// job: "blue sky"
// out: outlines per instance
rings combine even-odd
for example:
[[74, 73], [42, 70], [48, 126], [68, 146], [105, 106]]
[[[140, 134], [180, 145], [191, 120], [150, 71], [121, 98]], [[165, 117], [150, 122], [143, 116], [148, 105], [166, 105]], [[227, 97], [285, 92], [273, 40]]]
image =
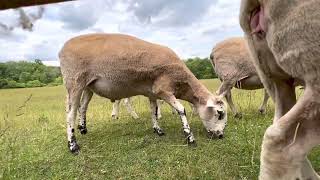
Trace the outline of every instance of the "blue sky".
[[[44, 12], [42, 18], [33, 21], [33, 31], [22, 29], [19, 25], [19, 12], [15, 10], [0, 11], [0, 23], [13, 29], [7, 30], [0, 26], [0, 61], [15, 60], [32, 60], [37, 58], [43, 60], [45, 64], [54, 65], [58, 65], [59, 61], [57, 55], [64, 42], [73, 37], [82, 34], [97, 32], [129, 34], [148, 41], [168, 46], [172, 49], [183, 59], [196, 56], [203, 57], [208, 57], [213, 46], [218, 42], [229, 37], [238, 36], [243, 35], [238, 22], [238, 17], [240, 0], [129, 0], [81, 0], [70, 2], [47, 5], [44, 6]], [[29, 17], [33, 16], [38, 13], [39, 7], [22, 8]]]

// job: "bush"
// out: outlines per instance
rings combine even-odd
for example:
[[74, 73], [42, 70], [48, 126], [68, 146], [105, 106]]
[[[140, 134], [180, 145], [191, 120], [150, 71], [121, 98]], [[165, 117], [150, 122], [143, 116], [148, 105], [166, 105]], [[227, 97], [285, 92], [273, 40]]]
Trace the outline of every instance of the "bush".
[[63, 84], [63, 82], [62, 77], [58, 77], [53, 81], [55, 82], [50, 83], [49, 86], [57, 86]]
[[185, 63], [187, 66], [198, 79], [206, 79], [217, 78], [217, 76], [215, 73], [211, 63], [209, 59], [207, 58], [202, 59], [197, 57], [192, 59], [191, 58], [186, 61], [185, 62]]
[[60, 85], [60, 84], [64, 84], [63, 83], [62, 77], [57, 77], [56, 79], [55, 77], [54, 83], [56, 83]]
[[16, 88], [25, 88], [26, 86], [26, 84], [24, 83], [17, 83], [16, 86]]
[[45, 85], [45, 84], [42, 83], [38, 80], [32, 80], [34, 81], [30, 81], [26, 83], [26, 87], [41, 87]]
[[3, 88], [7, 87], [8, 84], [8, 80], [6, 79], [0, 79], [0, 89]]
[[11, 88], [15, 88], [17, 83], [15, 80], [9, 80], [7, 86], [5, 87]]

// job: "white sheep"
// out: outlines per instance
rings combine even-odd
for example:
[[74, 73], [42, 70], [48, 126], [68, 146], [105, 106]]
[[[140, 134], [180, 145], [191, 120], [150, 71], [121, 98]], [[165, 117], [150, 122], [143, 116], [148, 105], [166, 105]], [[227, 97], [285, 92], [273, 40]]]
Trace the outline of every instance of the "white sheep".
[[[305, 180], [309, 179], [316, 180], [320, 178], [314, 170], [307, 157], [308, 154], [312, 148], [320, 144], [320, 10], [320, 4], [318, 0], [299, 1], [287, 0], [241, 0], [240, 21], [241, 26], [244, 31], [255, 66], [262, 82], [275, 103], [275, 114], [273, 123], [265, 132], [262, 144], [260, 172], [259, 179], [264, 180], [298, 180], [296, 179]], [[303, 82], [305, 91], [302, 96], [296, 101], [295, 86], [295, 82]]]
[[143, 95], [149, 98], [152, 114], [153, 129], [159, 135], [164, 135], [163, 131], [158, 124], [157, 117], [157, 99], [162, 99], [176, 109], [181, 119], [183, 128], [188, 144], [195, 144], [195, 140], [186, 117], [185, 109], [178, 99], [186, 100], [195, 106], [206, 129], [210, 135], [222, 138], [227, 119], [225, 103], [222, 101], [222, 97], [214, 96], [192, 73], [173, 51], [167, 47], [147, 42], [128, 35], [114, 34], [90, 34], [76, 37], [66, 42], [59, 54], [61, 70], [68, 96], [67, 101], [67, 131], [68, 145], [71, 152], [78, 153], [79, 149], [74, 132], [74, 123], [79, 105], [81, 118], [79, 125], [80, 132], [86, 131], [86, 110], [93, 93], [108, 98], [113, 102], [120, 99], [137, 95]]
[[[125, 105], [127, 110], [131, 116], [135, 119], [138, 119], [139, 117], [132, 107], [131, 102], [131, 98], [125, 98], [124, 101], [124, 105]], [[119, 112], [119, 107], [121, 99], [119, 100], [115, 100], [114, 104], [113, 102], [113, 107], [111, 115], [112, 119], [118, 119], [119, 117], [118, 118]]]
[[[242, 115], [238, 111], [233, 103], [231, 91], [233, 87], [240, 89], [251, 90], [260, 89], [264, 87], [255, 69], [248, 50], [246, 46], [245, 39], [240, 37], [226, 39], [219, 43], [214, 47], [210, 56], [211, 61], [215, 71], [222, 83], [219, 88], [217, 92], [218, 95], [225, 94], [225, 97], [231, 110], [235, 115], [236, 118], [241, 118]], [[263, 114], [265, 111], [267, 103], [269, 96], [265, 90], [263, 102], [259, 108], [259, 112]]]
[[[124, 105], [125, 105], [127, 110], [131, 116], [135, 119], [138, 119], [139, 117], [133, 108], [131, 102], [131, 98], [124, 98]], [[113, 102], [113, 107], [111, 115], [112, 119], [118, 119], [119, 117], [118, 118], [119, 112], [119, 107], [121, 100], [115, 100], [114, 104]], [[157, 101], [157, 108], [158, 106], [157, 111], [158, 111], [157, 114], [159, 120], [162, 116], [161, 114], [161, 110], [160, 105], [161, 105], [160, 101]]]

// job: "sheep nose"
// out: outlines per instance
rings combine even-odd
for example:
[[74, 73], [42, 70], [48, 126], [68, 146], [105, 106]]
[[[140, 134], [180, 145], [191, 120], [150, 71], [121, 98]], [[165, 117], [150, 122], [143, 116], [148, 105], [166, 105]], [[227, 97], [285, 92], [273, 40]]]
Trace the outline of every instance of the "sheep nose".
[[222, 139], [224, 136], [223, 132], [222, 132], [218, 130], [216, 133], [216, 136], [220, 139]]
[[224, 111], [218, 110], [217, 109], [218, 116], [219, 114], [218, 120], [222, 120], [223, 119], [225, 115]]
[[218, 130], [216, 131], [208, 131], [207, 136], [209, 137], [207, 138], [214, 139], [212, 138], [217, 138], [221, 139], [224, 138], [224, 134], [223, 131]]

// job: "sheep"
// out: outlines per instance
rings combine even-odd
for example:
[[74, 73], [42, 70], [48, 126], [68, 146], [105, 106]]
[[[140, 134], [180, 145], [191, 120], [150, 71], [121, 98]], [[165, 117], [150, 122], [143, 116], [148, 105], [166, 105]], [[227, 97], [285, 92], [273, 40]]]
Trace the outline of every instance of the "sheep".
[[[307, 157], [307, 155], [312, 148], [320, 144], [320, 77], [320, 10], [319, 12], [320, 4], [318, 0], [301, 1], [281, 0], [242, 0], [240, 11], [240, 24], [245, 34], [253, 61], [261, 80], [275, 104], [275, 113], [272, 125], [267, 128], [264, 135], [261, 150], [261, 161], [259, 179], [267, 180], [276, 179], [284, 179], [288, 180], [295, 179], [320, 179], [319, 175], [315, 172]], [[303, 82], [305, 91], [297, 101], [295, 91], [295, 82]]]
[[[138, 119], [139, 117], [134, 110], [131, 105], [131, 98], [126, 98], [124, 99], [124, 103], [125, 105], [127, 110], [134, 119]], [[111, 115], [112, 119], [118, 119], [119, 109], [119, 105], [121, 100], [115, 100], [114, 104], [113, 102], [113, 107]]]
[[[131, 102], [131, 98], [126, 98], [124, 99], [124, 103], [125, 105], [127, 110], [134, 119], [138, 119], [139, 117], [132, 107]], [[119, 111], [119, 107], [121, 100], [115, 100], [114, 104], [113, 102], [113, 107], [111, 115], [111, 118], [114, 119], [114, 120], [120, 118], [118, 117]], [[157, 103], [157, 118], [158, 120], [162, 118], [161, 111], [161, 105], [163, 102], [162, 100], [158, 100]], [[194, 108], [193, 104], [189, 103], [189, 105], [192, 111], [192, 114], [197, 114], [195, 107]], [[172, 112], [172, 114], [176, 114], [178, 112], [173, 108], [171, 108]]]
[[117, 34], [105, 34], [91, 34], [83, 35], [73, 38], [66, 42], [60, 51], [59, 55], [64, 84], [67, 90], [67, 137], [69, 150], [73, 153], [78, 153], [79, 149], [74, 132], [74, 121], [77, 114], [77, 109], [80, 105], [80, 111], [81, 116], [78, 128], [80, 132], [87, 131], [86, 124], [86, 112], [88, 105], [93, 93], [108, 98], [113, 102], [120, 99], [137, 95], [143, 95], [149, 98], [151, 110], [152, 121], [154, 132], [160, 136], [165, 134], [157, 122], [157, 105], [156, 100], [161, 99], [175, 108], [179, 115], [182, 123], [183, 130], [188, 144], [195, 145], [195, 139], [187, 120], [185, 109], [177, 99], [185, 100], [195, 105], [204, 126], [210, 136], [222, 138], [227, 119], [226, 106], [221, 97], [213, 95], [192, 73], [173, 51], [167, 47], [147, 42], [129, 35]]
[[[139, 117], [132, 107], [131, 102], [131, 98], [126, 98], [124, 99], [124, 103], [125, 105], [127, 110], [134, 119], [138, 119]], [[111, 115], [112, 119], [118, 119], [119, 109], [119, 105], [121, 100], [115, 100], [114, 104], [113, 102], [113, 107]], [[157, 113], [157, 118], [160, 119], [162, 117], [160, 107], [160, 103], [161, 102], [157, 101], [157, 108], [158, 106]]]
[[[217, 44], [213, 49], [210, 55], [211, 62], [217, 75], [222, 82], [217, 92], [217, 95], [224, 94], [228, 104], [231, 110], [235, 115], [236, 118], [240, 118], [243, 116], [238, 111], [234, 105], [232, 99], [231, 90], [234, 86], [239, 89], [254, 90], [263, 88], [262, 82], [261, 82], [252, 62], [249, 52], [246, 47], [246, 43], [244, 38], [240, 37], [236, 37], [227, 39]], [[262, 115], [265, 111], [266, 105], [269, 97], [268, 93], [265, 90], [263, 102], [259, 108], [259, 111]]]

